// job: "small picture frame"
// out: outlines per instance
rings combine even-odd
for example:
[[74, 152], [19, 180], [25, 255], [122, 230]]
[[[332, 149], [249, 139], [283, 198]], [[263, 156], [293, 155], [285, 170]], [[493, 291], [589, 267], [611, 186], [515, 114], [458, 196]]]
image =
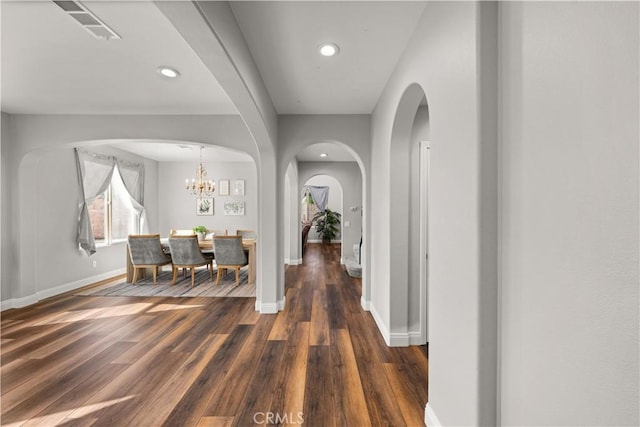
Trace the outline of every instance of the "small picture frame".
[[219, 195], [222, 196], [228, 196], [229, 194], [230, 187], [230, 183], [229, 179], [220, 179], [219, 182]]
[[238, 179], [233, 181], [233, 183], [232, 194], [236, 196], [241, 196], [245, 195], [245, 180], [243, 179]]
[[224, 214], [230, 216], [241, 216], [245, 215], [245, 201], [239, 201], [231, 200], [224, 202]]
[[196, 214], [199, 216], [205, 215], [212, 216], [214, 211], [213, 212], [214, 206], [214, 198], [196, 198]]

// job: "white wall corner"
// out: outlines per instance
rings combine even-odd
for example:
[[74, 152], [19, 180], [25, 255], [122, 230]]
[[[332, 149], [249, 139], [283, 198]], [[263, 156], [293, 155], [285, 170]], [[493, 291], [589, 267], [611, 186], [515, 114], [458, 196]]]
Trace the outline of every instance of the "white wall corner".
[[441, 427], [442, 425], [429, 402], [427, 402], [425, 409], [425, 424], [430, 427]]
[[389, 331], [387, 327], [384, 323], [381, 317], [378, 313], [373, 304], [370, 304], [370, 311], [387, 346], [391, 346], [391, 342], [390, 335]]
[[360, 299], [361, 305], [361, 307], [366, 311], [370, 311], [371, 303], [370, 301], [365, 299], [364, 296], [361, 296], [361, 301]]
[[283, 298], [277, 302], [277, 307], [278, 311], [282, 311], [285, 309], [286, 301], [286, 296], [283, 296]]

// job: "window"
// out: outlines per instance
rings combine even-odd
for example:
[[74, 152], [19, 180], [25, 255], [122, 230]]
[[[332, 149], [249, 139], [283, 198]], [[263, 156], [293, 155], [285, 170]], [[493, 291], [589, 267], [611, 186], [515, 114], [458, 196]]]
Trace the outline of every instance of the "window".
[[117, 168], [115, 168], [110, 184], [107, 190], [95, 197], [89, 205], [89, 215], [96, 244], [103, 245], [109, 245], [126, 240], [129, 234], [139, 234], [139, 220], [128, 193]]

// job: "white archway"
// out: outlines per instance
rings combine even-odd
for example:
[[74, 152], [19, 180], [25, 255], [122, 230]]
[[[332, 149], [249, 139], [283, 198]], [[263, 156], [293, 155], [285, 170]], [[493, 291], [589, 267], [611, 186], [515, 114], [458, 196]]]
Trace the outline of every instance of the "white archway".
[[[367, 265], [367, 212], [363, 208], [366, 204], [366, 175], [363, 162], [358, 154], [348, 145], [336, 140], [308, 140], [301, 143], [296, 147], [300, 150], [319, 142], [336, 144], [346, 151], [352, 156], [358, 167], [352, 170], [346, 165], [351, 162], [298, 162], [293, 159], [296, 153], [292, 153], [286, 170], [289, 175], [297, 177], [297, 179], [290, 178], [288, 189], [291, 195], [289, 199], [289, 206], [284, 208], [289, 210], [291, 222], [284, 227], [290, 227], [288, 234], [291, 240], [289, 258], [301, 262], [301, 239], [300, 206], [303, 185], [310, 177], [323, 174], [334, 177], [344, 189], [344, 183], [357, 181], [359, 185], [357, 197], [353, 196], [350, 191], [346, 191], [350, 196], [343, 209], [346, 213], [342, 223], [342, 235], [347, 235], [347, 243], [342, 245], [342, 262], [352, 255], [352, 244], [359, 243], [362, 238], [361, 256], [362, 278], [362, 294], [361, 298], [364, 308], [368, 310], [369, 292]], [[313, 163], [313, 168], [304, 167], [306, 163]], [[349, 221], [349, 225], [345, 231], [345, 221]], [[353, 221], [354, 216], [357, 216], [357, 220]], [[357, 239], [352, 236], [357, 234]]]
[[390, 160], [390, 208], [395, 220], [391, 222], [389, 240], [391, 249], [389, 258], [390, 270], [394, 272], [391, 283], [390, 302], [390, 344], [400, 346], [426, 343], [427, 333], [427, 305], [426, 278], [420, 271], [427, 271], [427, 255], [424, 243], [427, 238], [427, 223], [420, 218], [427, 215], [424, 199], [427, 197], [426, 190], [420, 181], [420, 141], [429, 140], [429, 112], [424, 89], [419, 84], [411, 84], [405, 91], [400, 99], [393, 123], [389, 156]]
[[[44, 204], [29, 194], [38, 194], [39, 188], [38, 172], [42, 169], [41, 160], [52, 153], [63, 151], [72, 159], [72, 147], [106, 145], [124, 140], [148, 143], [156, 142], [219, 146], [206, 129], [211, 123], [203, 119], [204, 126], [200, 135], [193, 135], [193, 121], [178, 119], [173, 124], [165, 124], [164, 138], [152, 138], [154, 132], [148, 132], [149, 127], [141, 124], [148, 122], [155, 122], [155, 118], [133, 118], [129, 120], [142, 125], [137, 127], [139, 134], [129, 133], [130, 137], [123, 137], [122, 132], [114, 131], [113, 123], [125, 123], [124, 118], [93, 119], [73, 118], [69, 120], [77, 125], [68, 127], [65, 132], [56, 132], [56, 125], [45, 118], [35, 120], [44, 125], [38, 131], [38, 135], [30, 135], [28, 144], [21, 145], [23, 152], [16, 154], [15, 170], [16, 190], [12, 197], [12, 212], [14, 228], [11, 233], [16, 244], [12, 249], [15, 268], [12, 273], [12, 294], [8, 306], [19, 307], [34, 303], [41, 299], [88, 284], [87, 280], [94, 281], [109, 278], [122, 268], [123, 259], [120, 253], [110, 256], [114, 260], [98, 266], [98, 270], [83, 269], [85, 263], [77, 257], [82, 257], [75, 246], [75, 222], [77, 202], [75, 161], [68, 163], [64, 171], [67, 181], [51, 183], [54, 189], [57, 184], [64, 195], [70, 197], [68, 206], [73, 212], [65, 217], [68, 221], [49, 228], [62, 230], [59, 239], [44, 239], [37, 226], [39, 213], [53, 208], [67, 209]], [[44, 247], [43, 242], [54, 242], [58, 245], [68, 244], [70, 262], [78, 264], [65, 269], [78, 274], [66, 274], [44, 290], [37, 284], [48, 278], [46, 271], [39, 271], [37, 267], [46, 263], [38, 263], [37, 254]], [[228, 136], [229, 140], [238, 141], [238, 137], [247, 143], [243, 148], [251, 150], [252, 144], [240, 119], [235, 121]], [[181, 135], [191, 134], [191, 138], [180, 140]], [[254, 148], [252, 153], [248, 153], [254, 160], [254, 168], [256, 155]], [[118, 135], [113, 139], [103, 138], [109, 134]], [[81, 139], [93, 134], [97, 137]], [[154, 126], [156, 135], [159, 127]], [[164, 122], [171, 121], [164, 117]], [[19, 140], [13, 142], [20, 144]]]

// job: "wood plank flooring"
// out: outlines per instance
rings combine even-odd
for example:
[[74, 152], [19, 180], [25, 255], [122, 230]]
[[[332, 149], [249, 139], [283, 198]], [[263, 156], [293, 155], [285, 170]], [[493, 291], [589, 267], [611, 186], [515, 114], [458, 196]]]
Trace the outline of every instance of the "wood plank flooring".
[[4, 426], [247, 426], [256, 425], [361, 426], [422, 426], [427, 398], [427, 347], [387, 348], [370, 314], [360, 308], [361, 285], [359, 279], [350, 278], [339, 262], [340, 245], [308, 244], [303, 264], [286, 268], [286, 309], [276, 315], [261, 315], [254, 311], [254, 298], [198, 298], [78, 296], [70, 294], [55, 297], [26, 308], [3, 312], [1, 320], [0, 423]]

